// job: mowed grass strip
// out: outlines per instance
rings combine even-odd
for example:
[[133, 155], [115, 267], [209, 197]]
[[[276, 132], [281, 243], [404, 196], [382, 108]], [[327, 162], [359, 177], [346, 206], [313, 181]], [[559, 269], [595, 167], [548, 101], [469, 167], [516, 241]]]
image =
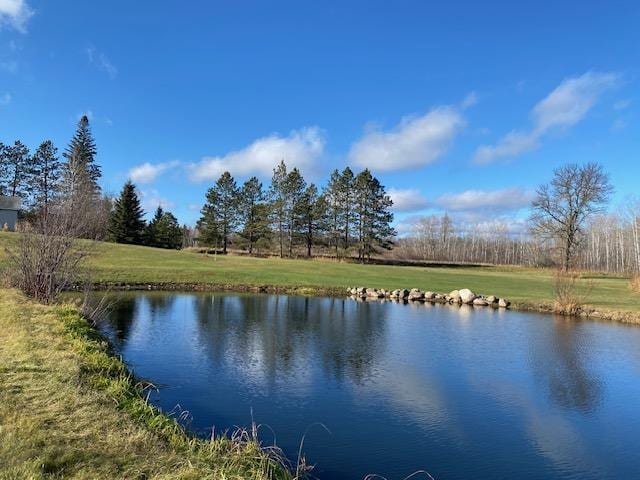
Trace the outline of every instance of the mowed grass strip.
[[[275, 286], [314, 289], [345, 288], [349, 286], [362, 286], [392, 289], [399, 288], [417, 288], [445, 293], [454, 289], [469, 288], [477, 293], [508, 298], [516, 304], [551, 304], [553, 300], [553, 270], [515, 267], [431, 267], [364, 265], [323, 260], [256, 258], [241, 256], [206, 255], [187, 251], [173, 251], [146, 247], [105, 243], [97, 243], [88, 261], [94, 272], [93, 281], [106, 283], [157, 284], [164, 283], [189, 284]], [[579, 281], [587, 304], [599, 309], [629, 311], [640, 311], [640, 294], [630, 290], [628, 279], [614, 276], [590, 275]], [[0, 233], [0, 244], [12, 241], [16, 234]]]
[[73, 479], [252, 479], [292, 478], [271, 460], [249, 438], [242, 442], [232, 442], [224, 437], [209, 442], [187, 436], [174, 420], [161, 414], [136, 393], [134, 381], [120, 360], [108, 354], [106, 347], [86, 321], [72, 307], [36, 305], [14, 290], [0, 289], [0, 479], [68, 478]]

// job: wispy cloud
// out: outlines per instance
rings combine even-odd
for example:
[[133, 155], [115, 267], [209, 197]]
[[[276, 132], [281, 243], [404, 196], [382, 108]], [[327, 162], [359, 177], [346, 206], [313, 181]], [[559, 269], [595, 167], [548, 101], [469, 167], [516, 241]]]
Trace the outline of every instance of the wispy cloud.
[[151, 214], [160, 206], [166, 210], [171, 209], [175, 206], [174, 202], [170, 200], [163, 197], [157, 190], [153, 189], [146, 190], [140, 190], [141, 204], [146, 213]]
[[533, 192], [520, 188], [509, 188], [511, 189], [493, 190], [467, 190], [459, 193], [442, 195], [436, 199], [435, 204], [446, 210], [457, 211], [488, 210], [495, 211], [504, 211], [520, 209], [529, 205], [533, 197]]
[[27, 32], [27, 22], [35, 13], [25, 0], [0, 0], [0, 30], [6, 26], [15, 30], [23, 34]]
[[458, 108], [446, 106], [435, 108], [423, 115], [403, 118], [399, 124], [389, 131], [382, 131], [378, 129], [373, 129], [352, 145], [348, 157], [353, 164], [379, 171], [400, 170], [423, 167], [437, 160], [447, 151], [452, 141], [464, 126], [465, 122]]
[[306, 172], [316, 169], [315, 163], [324, 153], [325, 140], [322, 131], [317, 127], [307, 127], [302, 129], [293, 131], [286, 137], [275, 134], [257, 139], [243, 149], [231, 152], [222, 156], [204, 157], [200, 162], [194, 163], [189, 166], [192, 181], [216, 180], [224, 171], [228, 171], [235, 175], [254, 175], [270, 176], [273, 169], [280, 160], [284, 160], [289, 168], [297, 167]]
[[429, 204], [426, 198], [416, 189], [401, 189], [389, 188], [388, 193], [393, 202], [393, 210], [399, 213], [415, 212], [427, 208]]
[[0, 106], [5, 106], [12, 102], [12, 97], [10, 93], [9, 94], [8, 92], [1, 95], [0, 96]]
[[508, 133], [494, 145], [484, 145], [479, 147], [475, 153], [474, 162], [478, 164], [488, 164], [500, 158], [513, 157], [536, 149], [540, 146], [544, 136], [550, 132], [564, 130], [572, 127], [583, 120], [596, 103], [603, 92], [617, 84], [620, 77], [614, 73], [606, 73], [588, 72], [578, 77], [574, 77], [563, 80], [550, 94], [535, 105], [531, 113], [532, 126], [529, 130], [523, 131], [514, 130]]
[[159, 176], [168, 170], [177, 167], [181, 163], [178, 161], [171, 161], [167, 162], [154, 164], [147, 162], [129, 169], [128, 175], [131, 180], [139, 184], [146, 184], [154, 182]]
[[106, 55], [93, 47], [89, 47], [84, 51], [86, 52], [89, 64], [93, 65], [99, 70], [106, 73], [112, 80], [118, 75], [118, 70], [116, 67]]

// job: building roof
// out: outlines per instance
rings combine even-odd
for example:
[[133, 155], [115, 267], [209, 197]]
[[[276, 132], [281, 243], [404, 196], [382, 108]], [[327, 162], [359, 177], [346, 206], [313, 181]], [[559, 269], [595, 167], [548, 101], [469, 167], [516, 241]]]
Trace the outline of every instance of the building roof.
[[21, 197], [4, 196], [0, 196], [0, 210], [20, 210], [21, 206]]

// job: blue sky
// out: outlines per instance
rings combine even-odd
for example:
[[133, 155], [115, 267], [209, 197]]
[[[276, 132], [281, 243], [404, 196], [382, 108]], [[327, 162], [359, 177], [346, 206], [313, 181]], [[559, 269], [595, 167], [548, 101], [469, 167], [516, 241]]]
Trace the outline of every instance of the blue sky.
[[393, 194], [400, 231], [417, 215], [447, 211], [459, 219], [479, 220], [524, 218], [532, 190], [550, 177], [554, 168], [568, 162], [598, 161], [606, 167], [616, 188], [612, 209], [632, 194], [640, 194], [640, 3], [636, 1], [490, 2], [357, 1], [93, 2], [0, 0], [0, 142], [22, 139], [33, 149], [42, 140], [51, 138], [62, 152], [83, 112], [90, 116], [104, 173], [103, 188], [116, 194], [129, 176], [136, 181], [149, 211], [161, 202], [187, 224], [195, 222], [207, 188], [225, 168], [241, 181], [254, 174], [267, 181], [272, 167], [280, 158], [301, 168], [308, 179], [323, 184], [332, 168], [371, 168]]

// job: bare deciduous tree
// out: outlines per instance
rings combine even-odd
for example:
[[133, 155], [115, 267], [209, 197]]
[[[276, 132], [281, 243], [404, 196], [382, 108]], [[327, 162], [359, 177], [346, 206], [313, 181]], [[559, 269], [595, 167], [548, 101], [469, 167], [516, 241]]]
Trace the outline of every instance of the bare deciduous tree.
[[599, 164], [593, 163], [582, 165], [572, 164], [564, 166], [555, 170], [553, 179], [550, 184], [543, 185], [538, 188], [536, 197], [532, 203], [533, 213], [530, 218], [532, 232], [540, 237], [554, 241], [561, 251], [561, 263], [563, 271], [568, 271], [575, 257], [577, 247], [583, 238], [583, 231], [586, 221], [595, 214], [602, 212], [613, 190], [609, 182], [608, 176]]

